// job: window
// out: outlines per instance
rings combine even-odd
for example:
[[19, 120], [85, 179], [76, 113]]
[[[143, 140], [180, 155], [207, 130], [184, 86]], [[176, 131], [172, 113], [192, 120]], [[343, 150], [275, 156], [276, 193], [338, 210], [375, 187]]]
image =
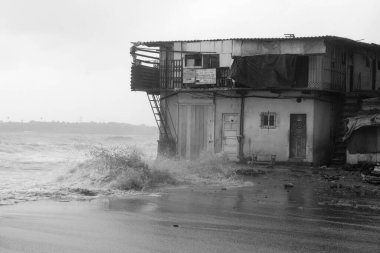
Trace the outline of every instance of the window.
[[276, 128], [276, 113], [274, 112], [262, 112], [260, 116], [261, 116], [261, 128], [270, 129]]
[[203, 67], [206, 68], [218, 68], [219, 66], [219, 55], [215, 54], [205, 54], [207, 55], [203, 55]]
[[193, 67], [212, 68], [218, 68], [219, 66], [219, 55], [217, 54], [193, 54], [191, 55], [185, 55], [185, 67]]
[[196, 54], [192, 55], [185, 55], [185, 66], [188, 67], [201, 67], [202, 65], [202, 55], [200, 54]]

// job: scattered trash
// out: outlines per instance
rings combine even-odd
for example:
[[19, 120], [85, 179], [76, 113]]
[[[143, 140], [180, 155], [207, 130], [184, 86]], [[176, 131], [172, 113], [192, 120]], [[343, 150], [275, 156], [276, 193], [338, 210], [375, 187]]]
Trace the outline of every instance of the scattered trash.
[[339, 189], [344, 187], [342, 186], [344, 185], [333, 182], [330, 186], [331, 189]]
[[236, 174], [240, 175], [249, 176], [257, 176], [265, 174], [265, 171], [258, 169], [238, 169], [237, 171], [236, 169]]
[[340, 176], [338, 175], [333, 175], [321, 174], [321, 177], [329, 181], [335, 181], [340, 179]]
[[373, 184], [380, 184], [380, 164], [366, 164], [362, 166], [361, 173], [362, 180], [365, 182]]
[[347, 164], [344, 165], [340, 168], [345, 171], [358, 171], [358, 166]]
[[290, 183], [285, 183], [284, 186], [286, 188], [290, 188], [294, 187], [294, 184]]
[[378, 165], [379, 166], [375, 166], [372, 171], [372, 174], [379, 175], [380, 177], [380, 166]]
[[81, 188], [76, 188], [69, 190], [74, 193], [80, 194], [86, 196], [95, 196], [98, 194], [95, 192], [87, 189]]
[[375, 176], [368, 174], [361, 174], [362, 178], [363, 181], [366, 182], [373, 184], [380, 184], [380, 176]]

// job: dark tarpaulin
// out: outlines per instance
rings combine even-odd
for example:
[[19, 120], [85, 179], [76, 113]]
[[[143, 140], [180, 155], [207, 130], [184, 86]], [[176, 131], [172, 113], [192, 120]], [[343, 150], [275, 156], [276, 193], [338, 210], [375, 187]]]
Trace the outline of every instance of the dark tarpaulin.
[[276, 87], [290, 87], [295, 84], [296, 56], [294, 55], [260, 55], [258, 56], [236, 57], [231, 67], [231, 78], [242, 85], [255, 88]]
[[378, 126], [366, 126], [361, 128], [354, 131], [353, 132], [347, 144], [347, 148], [350, 154], [356, 154], [361, 153], [359, 154], [374, 153], [379, 153], [380, 151], [380, 144], [379, 140], [380, 134], [380, 127]]

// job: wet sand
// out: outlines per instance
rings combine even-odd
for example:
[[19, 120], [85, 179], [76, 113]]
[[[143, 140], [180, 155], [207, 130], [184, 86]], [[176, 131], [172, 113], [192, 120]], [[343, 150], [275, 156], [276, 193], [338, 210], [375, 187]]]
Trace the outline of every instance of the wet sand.
[[318, 204], [321, 200], [315, 189], [309, 186], [308, 181], [301, 178], [292, 189], [284, 189], [280, 179], [273, 176], [265, 176], [259, 179], [253, 179], [255, 185], [250, 187], [231, 188], [211, 187], [204, 186], [164, 189], [157, 193], [137, 195], [121, 199], [99, 199], [83, 202], [74, 201], [70, 202], [40, 201], [0, 207], [0, 253], [17, 252], [174, 252], [359, 252], [380, 252], [380, 218], [378, 210], [326, 206]]

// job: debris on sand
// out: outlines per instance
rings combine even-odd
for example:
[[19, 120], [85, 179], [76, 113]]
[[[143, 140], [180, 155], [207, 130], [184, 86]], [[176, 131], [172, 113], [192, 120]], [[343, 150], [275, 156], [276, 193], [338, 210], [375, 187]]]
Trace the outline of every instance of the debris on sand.
[[73, 188], [75, 189], [70, 189], [71, 192], [86, 196], [96, 196], [97, 194], [97, 192], [82, 188]]
[[286, 188], [290, 188], [294, 187], [294, 184], [292, 183], [285, 183], [284, 186]]
[[264, 170], [248, 168], [244, 168], [236, 170], [236, 174], [240, 175], [249, 176], [254, 176], [254, 177], [265, 174], [265, 171]]
[[361, 175], [363, 182], [365, 182], [373, 184], [380, 184], [380, 164], [367, 164], [361, 168]]
[[329, 181], [335, 181], [340, 179], [340, 176], [336, 175], [321, 174], [321, 177]]

